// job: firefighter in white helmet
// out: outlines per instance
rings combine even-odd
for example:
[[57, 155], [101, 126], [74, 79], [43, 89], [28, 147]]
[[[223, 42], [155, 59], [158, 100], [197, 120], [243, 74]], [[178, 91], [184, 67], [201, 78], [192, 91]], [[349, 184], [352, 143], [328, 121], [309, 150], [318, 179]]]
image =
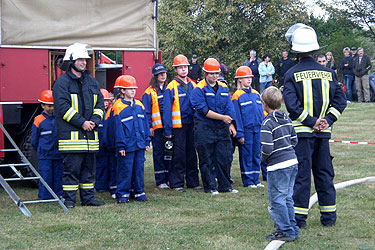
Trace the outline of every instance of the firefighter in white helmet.
[[313, 53], [319, 51], [321, 48], [318, 43], [317, 36], [314, 29], [303, 24], [295, 24], [286, 33], [286, 38], [291, 45], [291, 51], [297, 54], [299, 63], [290, 69], [285, 75], [284, 91], [283, 92], [285, 104], [297, 134], [298, 139], [298, 143], [295, 149], [299, 164], [298, 172], [294, 187], [293, 197], [296, 222], [299, 227], [306, 227], [311, 184], [311, 171], [313, 172], [315, 187], [318, 194], [321, 214], [320, 220], [323, 226], [333, 226], [336, 221], [336, 195], [333, 183], [334, 174], [329, 147], [329, 140], [331, 136], [331, 125], [340, 117], [346, 106], [346, 100], [345, 95], [338, 83], [337, 77], [334, 71], [319, 64], [312, 57]]
[[95, 159], [95, 154], [99, 149], [99, 145], [97, 128], [103, 117], [104, 105], [103, 95], [101, 94], [98, 82], [92, 77], [86, 67], [87, 63], [86, 60], [90, 58], [86, 44], [75, 43], [67, 48], [65, 55], [63, 59], [67, 66], [66, 73], [57, 79], [53, 87], [53, 95], [55, 102], [55, 110], [56, 122], [59, 138], [58, 147], [64, 158], [63, 191], [64, 203], [69, 208], [75, 207], [77, 189], [80, 189], [80, 194], [82, 205], [91, 206], [99, 206], [105, 204], [94, 199]]

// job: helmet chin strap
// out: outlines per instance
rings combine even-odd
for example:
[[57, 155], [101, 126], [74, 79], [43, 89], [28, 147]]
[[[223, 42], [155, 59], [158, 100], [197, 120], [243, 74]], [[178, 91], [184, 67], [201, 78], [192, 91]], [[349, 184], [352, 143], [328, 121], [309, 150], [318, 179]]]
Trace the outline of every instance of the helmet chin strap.
[[71, 60], [71, 67], [76, 71], [81, 73], [85, 70], [79, 70], [75, 65], [75, 60]]

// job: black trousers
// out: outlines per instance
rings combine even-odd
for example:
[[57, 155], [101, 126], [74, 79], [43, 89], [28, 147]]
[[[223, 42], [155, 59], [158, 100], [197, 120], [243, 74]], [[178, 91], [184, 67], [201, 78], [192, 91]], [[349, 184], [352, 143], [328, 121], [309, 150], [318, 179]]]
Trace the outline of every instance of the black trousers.
[[82, 204], [88, 203], [94, 199], [94, 186], [96, 163], [96, 158], [94, 153], [63, 153], [64, 159], [63, 188], [63, 196], [66, 203], [75, 204], [76, 198], [77, 190], [80, 189], [80, 196]]
[[171, 188], [175, 188], [184, 187], [184, 179], [186, 179], [186, 185], [191, 188], [199, 186], [199, 180], [197, 158], [196, 151], [194, 145], [193, 124], [183, 124], [181, 128], [177, 128], [173, 129], [173, 156], [171, 165], [169, 169], [169, 183]]
[[333, 182], [334, 172], [329, 147], [329, 139], [315, 138], [298, 138], [298, 143], [295, 148], [296, 154], [298, 159], [299, 165], [298, 171], [294, 187], [294, 192], [293, 197], [297, 224], [303, 224], [308, 215], [308, 208], [310, 196], [311, 182], [311, 172], [312, 170], [315, 187], [318, 197], [320, 208], [321, 216], [320, 220], [323, 225], [334, 224], [336, 220], [336, 193]]

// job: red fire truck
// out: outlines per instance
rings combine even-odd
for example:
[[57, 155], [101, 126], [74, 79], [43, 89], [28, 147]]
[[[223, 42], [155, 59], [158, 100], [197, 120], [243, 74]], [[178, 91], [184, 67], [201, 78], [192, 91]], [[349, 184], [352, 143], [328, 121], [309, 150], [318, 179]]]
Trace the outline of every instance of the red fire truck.
[[[1, 33], [0, 40], [0, 121], [23, 152], [36, 167], [37, 163], [35, 153], [31, 148], [30, 141], [33, 118], [42, 111], [37, 101], [41, 92], [46, 89], [51, 89], [55, 81], [63, 72], [58, 66], [67, 47], [75, 42], [84, 43], [90, 45], [94, 52], [88, 62], [88, 68], [101, 85], [111, 92], [116, 78], [122, 74], [130, 74], [136, 78], [138, 84], [137, 99], [141, 96], [148, 84], [151, 77], [151, 69], [156, 61], [161, 61], [161, 55], [157, 50], [156, 22], [157, 14], [157, 0], [79, 0], [65, 0], [61, 1], [39, 0], [28, 1], [20, 0], [1, 1], [0, 18]], [[12, 153], [0, 152], [0, 162], [14, 161]], [[7, 143], [2, 132], [0, 130], [0, 149], [6, 148]], [[109, 51], [114, 52], [115, 57], [111, 60], [103, 54]]]

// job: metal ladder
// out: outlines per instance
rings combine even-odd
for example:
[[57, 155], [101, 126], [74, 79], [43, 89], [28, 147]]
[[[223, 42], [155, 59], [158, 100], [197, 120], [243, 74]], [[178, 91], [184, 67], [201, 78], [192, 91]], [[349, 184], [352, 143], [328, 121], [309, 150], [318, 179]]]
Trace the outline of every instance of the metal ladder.
[[[21, 159], [22, 163], [0, 164], [0, 168], [4, 168], [8, 167], [12, 169], [14, 173], [19, 177], [15, 178], [4, 178], [0, 173], [0, 184], [5, 190], [13, 201], [18, 207], [25, 216], [30, 217], [32, 216], [30, 212], [24, 204], [43, 203], [58, 202], [58, 203], [66, 213], [70, 213], [62, 201], [54, 192], [36, 170], [24, 155], [13, 140], [2, 124], [0, 122], [0, 127], [2, 131], [14, 148], [12, 149], [0, 149], [0, 152], [17, 152]], [[25, 180], [38, 180], [42, 183], [53, 197], [53, 199], [43, 200], [38, 200], [24, 201], [18, 196], [7, 182], [12, 181], [23, 181]], [[17, 166], [29, 167], [32, 171], [36, 177], [24, 177], [21, 172], [16, 169]]]

